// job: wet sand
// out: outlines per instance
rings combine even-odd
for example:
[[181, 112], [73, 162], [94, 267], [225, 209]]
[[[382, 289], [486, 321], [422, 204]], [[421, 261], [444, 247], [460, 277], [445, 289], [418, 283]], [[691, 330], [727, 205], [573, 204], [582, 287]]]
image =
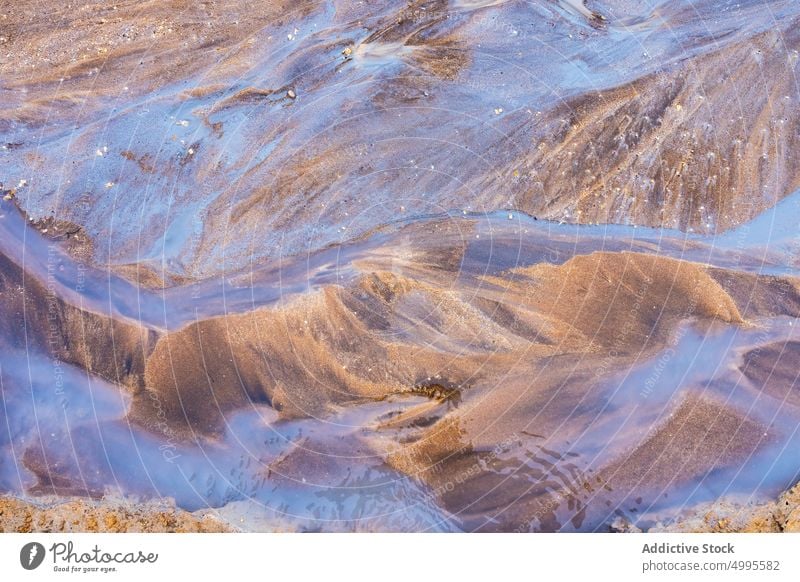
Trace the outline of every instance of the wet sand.
[[212, 275], [350, 240], [397, 218], [464, 209], [477, 212], [513, 209], [543, 218], [574, 223], [623, 223], [719, 234], [755, 217], [800, 187], [796, 163], [798, 29], [796, 7], [792, 1], [741, 2], [735, 7], [713, 0], [699, 8], [688, 2], [656, 2], [636, 7], [617, 2], [476, 2], [351, 3], [271, 2], [245, 18], [240, 3], [230, 0], [204, 4], [119, 2], [112, 8], [91, 1], [74, 10], [56, 6], [52, 17], [11, 6], [5, 12], [3, 50], [12, 56], [2, 66], [3, 181], [35, 220], [54, 216], [81, 226], [94, 242], [94, 261], [154, 284]]
[[101, 503], [94, 503], [84, 499], [47, 501], [39, 500], [34, 505], [15, 498], [0, 498], [0, 533], [28, 533], [37, 532], [56, 533], [81, 532], [104, 533], [132, 533], [137, 532], [160, 533], [216, 533], [234, 531], [231, 527], [223, 523], [210, 514], [192, 514], [177, 510], [165, 503], [136, 504], [119, 500], [105, 500]]
[[[706, 238], [620, 227], [612, 238], [591, 227], [573, 227], [524, 218], [458, 216], [409, 222], [337, 249], [334, 263], [326, 252], [283, 263], [276, 272], [305, 281], [305, 289], [288, 284], [285, 294], [258, 296], [263, 287], [259, 271], [205, 286], [193, 320], [174, 319], [198, 291], [197, 283], [173, 288], [168, 293], [139, 290], [140, 319], [124, 316], [128, 296], [113, 289], [130, 283], [111, 278], [101, 300], [65, 277], [60, 283], [78, 294], [74, 302], [46, 290], [60, 288], [50, 276], [44, 289], [31, 274], [20, 298], [5, 292], [5, 310], [24, 315], [3, 333], [11, 342], [3, 363], [4, 412], [10, 422], [2, 478], [7, 490], [36, 495], [170, 497], [185, 509], [236, 507], [245, 515], [291, 522], [295, 528], [362, 530], [602, 530], [621, 515], [639, 527], [651, 526], [671, 513], [728, 495], [764, 500], [791, 484], [797, 468], [796, 370], [782, 352], [795, 348], [800, 279], [792, 275], [763, 275], [731, 267], [729, 252]], [[54, 273], [80, 273], [84, 282], [97, 275], [90, 267], [77, 267], [68, 253], [49, 251]], [[220, 302], [237, 291], [250, 298], [249, 306], [232, 299], [228, 313], [201, 315], [216, 288]], [[5, 290], [21, 289], [22, 271], [8, 258]], [[29, 250], [45, 240], [34, 228], [26, 227]], [[27, 376], [13, 363], [23, 360], [34, 372]], [[163, 323], [142, 315], [171, 313]], [[107, 305], [104, 315], [86, 307]], [[17, 210], [6, 205], [5, 221]]]
[[800, 471], [800, 404], [797, 359], [800, 343], [800, 184], [796, 167], [798, 10], [793, 2], [741, 2], [736, 9], [686, 3], [556, 2], [269, 3], [256, 14], [231, 0], [217, 3], [85, 3], [49, 18], [17, 6], [4, 9], [2, 46], [15, 66], [0, 65], [0, 134], [3, 200], [0, 204], [0, 491], [27, 501], [79, 498], [102, 509], [106, 499], [152, 502], [170, 498], [182, 512], [212, 511], [226, 524], [245, 530], [340, 531], [599, 531], [658, 528], [715, 503], [761, 506], [795, 485]]

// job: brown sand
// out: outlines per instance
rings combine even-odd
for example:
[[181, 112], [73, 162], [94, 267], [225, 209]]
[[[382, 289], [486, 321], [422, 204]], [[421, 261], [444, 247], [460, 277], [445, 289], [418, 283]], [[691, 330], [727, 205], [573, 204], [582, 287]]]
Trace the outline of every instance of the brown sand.
[[[427, 484], [436, 503], [460, 517], [467, 528], [509, 530], [534, 522], [544, 530], [563, 526], [554, 510], [567, 506], [573, 509], [572, 526], [582, 527], [581, 507], [598, 495], [614, 499], [624, 492], [686, 483], [715, 469], [734, 466], [771, 442], [768, 430], [731, 407], [687, 393], [674, 401], [675, 412], [648, 431], [621, 439], [600, 472], [586, 475], [581, 463], [539, 439], [564, 446], [592, 423], [605, 398], [603, 387], [618, 371], [650, 358], [666, 347], [683, 322], [693, 321], [696, 329], [750, 325], [740, 314], [758, 315], [760, 305], [794, 315], [796, 304], [770, 300], [797, 286], [794, 280], [744, 275], [654, 255], [604, 252], [578, 255], [559, 265], [543, 263], [486, 276], [432, 262], [428, 253], [414, 254], [392, 272], [378, 270], [387, 255], [374, 248], [371, 258], [358, 264], [364, 272], [347, 285], [327, 287], [276, 306], [199, 321], [176, 331], [153, 335], [155, 342], [142, 367], [129, 366], [127, 384], [134, 389], [130, 419], [146, 428], [158, 412], [175, 435], [219, 437], [230, 414], [258, 405], [272, 407], [282, 420], [328, 417], [340, 409], [404, 394], [425, 396], [430, 400], [380, 424], [361, 444], [393, 468]], [[26, 467], [41, 479], [35, 491], [79, 492], [81, 485], [62, 475], [54, 482], [46, 449], [35, 449], [23, 456]], [[281, 474], [314, 475], [314, 465], [325, 461], [306, 450], [290, 451], [271, 469]], [[114, 363], [142, 353], [141, 344], [116, 342]], [[746, 369], [757, 375], [772, 352], [767, 349]], [[530, 458], [526, 469], [504, 456], [509, 452]], [[42, 301], [34, 286], [29, 286], [30, 302]], [[64, 326], [58, 332], [71, 339], [74, 327]], [[386, 444], [388, 434], [398, 434], [394, 444]], [[517, 477], [509, 482], [505, 471], [513, 469]], [[457, 251], [440, 247], [442, 257]], [[70, 362], [88, 365], [76, 356]]]
[[[304, 252], [362, 234], [397, 217], [466, 208], [480, 212], [511, 208], [541, 217], [579, 223], [619, 223], [668, 227], [709, 233], [722, 232], [760, 214], [800, 186], [800, 167], [788, 153], [797, 148], [798, 122], [795, 81], [800, 43], [796, 11], [758, 26], [760, 14], [741, 13], [735, 25], [709, 12], [716, 25], [742, 29], [737, 35], [705, 29], [695, 13], [663, 5], [656, 13], [610, 0], [576, 12], [571, 3], [532, 4], [501, 1], [479, 11], [440, 1], [337, 5], [324, 29], [311, 21], [323, 11], [323, 3], [270, 1], [254, 12], [238, 0], [197, 3], [175, 0], [168, 2], [84, 2], [68, 7], [47, 2], [29, 10], [13, 4], [3, 9], [4, 103], [0, 110], [0, 128], [46, 132], [33, 143], [11, 140], [4, 151], [12, 169], [0, 181], [41, 180], [17, 192], [21, 205], [39, 221], [53, 215], [83, 228], [95, 245], [94, 260], [130, 270], [143, 250], [158, 245], [169, 225], [183, 213], [198, 214], [203, 227], [190, 240], [143, 282], [158, 285], [246, 266], [252, 260]], [[665, 55], [641, 56], [640, 29], [664, 41]], [[630, 61], [612, 65], [598, 55], [615, 52], [620, 36], [630, 43]], [[101, 179], [84, 186], [99, 160]], [[70, 127], [76, 127], [66, 151], [61, 140]], [[309, 239], [307, 224], [320, 227]], [[603, 14], [602, 27], [590, 15]], [[131, 225], [126, 216], [142, 217]]]
[[211, 514], [194, 514], [179, 510], [164, 503], [135, 503], [116, 500], [90, 501], [84, 499], [64, 500], [35, 504], [11, 497], [0, 497], [0, 532], [31, 533], [35, 532], [52, 533], [86, 532], [95, 533], [133, 533], [138, 532], [161, 533], [214, 533], [234, 531], [230, 526], [218, 520]]
[[[677, 491], [716, 471], [735, 470], [785, 436], [784, 426], [768, 426], [721, 396], [738, 388], [785, 401], [787, 419], [797, 418], [796, 342], [781, 336], [776, 323], [800, 314], [800, 288], [795, 276], [758, 276], [738, 265], [705, 264], [703, 241], [684, 242], [676, 232], [643, 243], [523, 224], [474, 220], [419, 219], [447, 211], [514, 211], [565, 222], [638, 224], [712, 233], [726, 231], [772, 206], [800, 186], [796, 78], [800, 35], [796, 9], [763, 27], [745, 13], [732, 35], [699, 32], [689, 14], [673, 7], [639, 15], [628, 1], [545, 3], [498, 2], [479, 10], [444, 1], [340, 3], [328, 14], [321, 2], [266, 2], [257, 12], [238, 0], [200, 2], [146, 2], [10, 5], [2, 9], [0, 123], [5, 166], [0, 181], [33, 227], [79, 259], [134, 281], [130, 294], [171, 287], [174, 309], [195, 304], [197, 313], [173, 327], [148, 315], [124, 317], [100, 303], [50, 292], [43, 274], [24, 271], [22, 250], [0, 254], [0, 346], [54, 357], [124, 389], [133, 401], [124, 421], [150, 432], [155, 418], [186, 447], [202, 439], [223, 447], [231, 418], [242, 411], [268, 409], [279, 422], [334, 419], [367, 404], [397, 404], [397, 414], [372, 418], [341, 440], [317, 436], [320, 451], [295, 445], [267, 463], [266, 476], [333, 478], [339, 465], [328, 453], [354, 450], [424, 487], [434, 507], [453, 514], [467, 530], [547, 530], [601, 528], [632, 492], [654, 501], [667, 480]], [[606, 410], [626, 371], [640, 370], [691, 332], [709, 335], [763, 330], [764, 334], [714, 356], [721, 370], [712, 382], [678, 381], [679, 389], [646, 402], [634, 395]], [[34, 482], [19, 493], [103, 496], [105, 483], [91, 483], [57, 463], [64, 456], [40, 434], [15, 454]], [[235, 303], [221, 291], [196, 306], [190, 283], [214, 284], [224, 271], [223, 290], [273, 284], [279, 258], [294, 281], [330, 247], [343, 251], [329, 260], [346, 273], [338, 279], [315, 270], [310, 288], [290, 287], [277, 300]], [[51, 518], [9, 500], [14, 527], [50, 527]], [[664, 54], [638, 58], [640, 29], [664, 45]], [[628, 40], [631, 59], [612, 67], [603, 57]], [[168, 512], [152, 527], [190, 527], [191, 518]], [[622, 421], [645, 403], [653, 407], [637, 425]], [[26, 386], [11, 381], [4, 388], [18, 395]], [[772, 512], [768, 527], [789, 528]], [[67, 527], [98, 528], [86, 519]]]

